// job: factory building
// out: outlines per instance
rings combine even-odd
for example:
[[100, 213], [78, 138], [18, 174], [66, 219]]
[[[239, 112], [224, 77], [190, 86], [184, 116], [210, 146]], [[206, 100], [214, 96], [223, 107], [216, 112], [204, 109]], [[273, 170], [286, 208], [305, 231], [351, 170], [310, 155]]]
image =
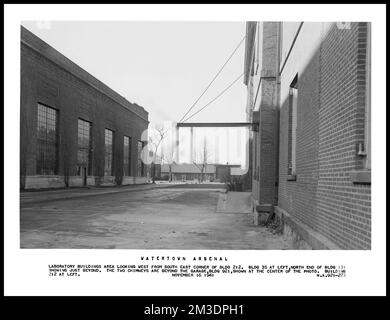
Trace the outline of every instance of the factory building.
[[146, 167], [140, 158], [146, 142], [141, 138], [142, 132], [148, 128], [148, 113], [143, 107], [130, 102], [74, 63], [22, 26], [21, 31], [20, 151], [20, 189], [58, 188], [63, 187], [115, 185], [146, 183]]
[[245, 72], [244, 81], [248, 91], [246, 108], [248, 120], [258, 124], [258, 129], [252, 133], [252, 190], [253, 208], [259, 213], [275, 214], [281, 222], [285, 234], [291, 238], [297, 248], [326, 249], [371, 249], [371, 149], [370, 116], [371, 112], [370, 97], [370, 23], [362, 22], [248, 22], [246, 34]]

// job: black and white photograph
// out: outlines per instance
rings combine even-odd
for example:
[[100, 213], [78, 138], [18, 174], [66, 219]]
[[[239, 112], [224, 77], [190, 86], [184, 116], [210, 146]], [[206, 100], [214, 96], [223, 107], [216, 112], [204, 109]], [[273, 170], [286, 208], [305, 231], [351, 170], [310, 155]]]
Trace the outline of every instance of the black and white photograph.
[[[373, 72], [373, 39], [383, 42], [370, 15], [365, 18], [363, 6], [353, 19], [343, 21], [329, 9], [323, 18], [312, 5], [304, 15], [271, 11], [263, 14], [261, 5], [256, 6], [258, 14], [244, 6], [240, 7], [246, 14], [240, 16], [231, 8], [232, 18], [208, 15], [189, 19], [184, 5], [183, 14], [174, 14], [162, 5], [160, 19], [140, 15], [135, 18], [137, 6], [124, 5], [118, 19], [112, 15], [117, 5], [99, 7], [108, 14], [100, 19], [93, 13], [70, 18], [66, 14], [54, 13], [56, 4], [34, 19], [22, 15], [12, 23], [13, 42], [17, 50], [18, 74], [12, 74], [19, 91], [11, 105], [5, 105], [17, 114], [17, 138], [13, 138], [12, 190], [17, 212], [6, 212], [14, 227], [12, 248], [23, 255], [45, 255], [51, 276], [68, 268], [76, 273], [89, 268], [81, 258], [85, 251], [90, 258], [98, 253], [137, 256], [128, 264], [141, 265], [140, 260], [186, 260], [230, 261], [237, 272], [246, 273], [234, 254], [253, 259], [253, 265], [276, 264], [276, 270], [283, 264], [298, 264], [288, 252], [308, 251], [335, 252], [329, 265], [335, 265], [339, 275], [349, 277], [345, 261], [335, 262], [336, 257], [351, 252], [376, 255], [378, 235], [372, 223], [385, 220], [385, 209], [373, 211], [371, 169], [383, 172], [380, 167], [375, 168], [375, 126], [371, 114], [385, 112], [384, 100], [373, 104], [373, 84], [380, 82]], [[107, 258], [100, 266], [93, 264], [91, 271], [109, 272], [119, 260]], [[63, 249], [68, 254], [77, 256], [58, 263]], [[276, 256], [278, 263], [265, 261], [263, 257]], [[133, 8], [135, 12], [128, 19], [122, 18]]]
[[[370, 53], [370, 24], [366, 22], [258, 22], [49, 22], [26, 22], [21, 27], [21, 124], [20, 128], [21, 248], [219, 249], [371, 249]], [[70, 52], [104, 78], [99, 80], [40, 38], [40, 34]], [[104, 83], [118, 84], [125, 97]], [[143, 106], [131, 101], [133, 91]], [[178, 41], [182, 34], [187, 39]]]

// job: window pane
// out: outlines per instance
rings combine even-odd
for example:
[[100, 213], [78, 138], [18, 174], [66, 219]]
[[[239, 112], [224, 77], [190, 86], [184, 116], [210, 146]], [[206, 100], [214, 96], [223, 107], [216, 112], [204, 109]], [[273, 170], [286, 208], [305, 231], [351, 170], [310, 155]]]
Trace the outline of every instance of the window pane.
[[296, 174], [296, 139], [297, 119], [297, 103], [298, 93], [297, 89], [293, 88], [292, 91], [292, 133], [291, 131], [292, 137], [292, 141], [291, 160], [291, 164], [292, 174]]
[[57, 174], [58, 160], [58, 123], [57, 125], [58, 117], [58, 111], [52, 108], [39, 104], [38, 103], [37, 116], [37, 143], [36, 166], [36, 173], [42, 175], [53, 175]]
[[113, 151], [113, 131], [109, 130], [110, 129], [105, 129], [105, 164], [104, 173], [107, 177], [112, 175], [112, 171]]
[[90, 175], [92, 174], [91, 156], [92, 152], [92, 147], [91, 132], [92, 124], [89, 122], [78, 118], [78, 146], [77, 159], [78, 175], [80, 175], [85, 171], [80, 169], [84, 167], [87, 168], [87, 174]]
[[126, 136], [124, 136], [124, 144], [123, 163], [124, 175], [126, 176], [130, 176], [131, 174], [131, 157], [130, 159], [131, 153], [131, 138]]
[[144, 165], [142, 161], [142, 151], [144, 143], [142, 141], [138, 141], [137, 146], [137, 176], [144, 176]]
[[288, 122], [288, 175], [292, 175], [296, 174], [296, 144], [297, 138], [296, 140], [297, 124], [297, 115], [298, 93], [298, 77], [296, 76], [290, 86], [289, 93], [289, 99]]

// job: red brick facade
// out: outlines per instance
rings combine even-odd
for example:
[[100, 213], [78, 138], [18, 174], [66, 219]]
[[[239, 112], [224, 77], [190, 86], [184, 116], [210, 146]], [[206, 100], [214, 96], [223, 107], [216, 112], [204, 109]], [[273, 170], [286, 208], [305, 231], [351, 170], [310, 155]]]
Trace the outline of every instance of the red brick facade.
[[[64, 180], [69, 179], [69, 185], [80, 185], [81, 181], [77, 174], [78, 119], [83, 119], [92, 123], [92, 167], [91, 174], [88, 178], [88, 184], [111, 184], [136, 183], [141, 181], [137, 176], [137, 141], [141, 139], [141, 134], [148, 126], [148, 113], [141, 107], [128, 101], [65, 57], [27, 30], [22, 27], [21, 40], [21, 128], [20, 164], [21, 188], [60, 187], [66, 185]], [[37, 109], [38, 103], [55, 109], [58, 114], [58, 174], [54, 176], [39, 176], [36, 171], [37, 143]], [[105, 128], [114, 131], [113, 148], [113, 161], [111, 177], [104, 177]], [[124, 177], [123, 161], [124, 136], [131, 137], [130, 156], [130, 177]]]
[[352, 172], [365, 169], [365, 157], [357, 155], [357, 146], [365, 141], [366, 79], [366, 71], [367, 23], [351, 23], [351, 29], [341, 29], [333, 26], [322, 45], [321, 52], [321, 67], [319, 125], [319, 150], [318, 159], [319, 173], [317, 193], [317, 204], [318, 218], [317, 229], [338, 244], [343, 248], [364, 249], [370, 249], [371, 229], [371, 185], [352, 183], [350, 173]]
[[[248, 68], [246, 70], [245, 80], [248, 85], [248, 94], [252, 96], [248, 101], [250, 110], [257, 112], [258, 123], [256, 130], [252, 132], [253, 137], [252, 148], [252, 173], [253, 181], [252, 185], [253, 195], [256, 205], [273, 205], [277, 203], [277, 178], [278, 164], [277, 160], [278, 146], [278, 97], [277, 74], [277, 41], [278, 23], [269, 23], [264, 25], [264, 46], [263, 55], [260, 61], [260, 57], [253, 46], [247, 48], [246, 60], [255, 61], [256, 67]], [[252, 33], [256, 33], [256, 25], [250, 23], [247, 31]], [[257, 34], [251, 36], [252, 39], [256, 39]], [[253, 115], [248, 119], [253, 121]]]
[[[289, 25], [280, 24], [279, 53], [275, 54], [279, 62], [277, 70], [278, 94], [280, 98], [278, 120], [275, 126], [277, 134], [271, 138], [278, 142], [279, 155], [277, 159], [279, 171], [276, 173], [265, 166], [268, 177], [261, 177], [258, 186], [261, 191], [261, 182], [277, 178], [278, 186], [275, 205], [275, 211], [287, 222], [297, 235], [313, 248], [371, 249], [371, 206], [369, 128], [367, 119], [369, 110], [369, 78], [370, 62], [368, 58], [369, 50], [369, 25], [365, 23], [338, 24], [304, 23], [294, 30], [288, 48], [282, 48], [282, 38], [284, 33], [288, 34]], [[297, 76], [296, 150], [295, 148], [296, 170], [294, 177], [289, 174], [289, 149], [291, 145], [291, 121], [289, 85]], [[259, 23], [258, 32], [264, 32], [261, 40], [265, 49], [269, 23]], [[254, 149], [266, 150], [267, 146], [262, 140]], [[258, 190], [254, 188], [254, 198], [258, 197]], [[261, 164], [261, 155], [254, 167]], [[256, 46], [257, 44], [247, 42], [247, 46]]]

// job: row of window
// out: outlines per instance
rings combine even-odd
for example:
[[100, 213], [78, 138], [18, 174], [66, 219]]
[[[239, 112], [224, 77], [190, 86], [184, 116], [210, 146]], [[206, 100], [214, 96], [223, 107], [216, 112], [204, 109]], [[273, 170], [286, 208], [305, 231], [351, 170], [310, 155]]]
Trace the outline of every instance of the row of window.
[[[36, 172], [40, 175], [54, 175], [58, 174], [58, 135], [58, 111], [54, 109], [38, 103], [37, 144]], [[81, 176], [88, 175], [93, 175], [92, 164], [92, 123], [78, 118], [78, 138], [77, 161], [77, 175]], [[109, 176], [113, 175], [114, 144], [115, 132], [106, 128], [105, 133], [104, 175]], [[123, 145], [123, 176], [131, 176], [131, 149], [132, 141], [131, 137], [124, 136]], [[142, 141], [137, 141], [137, 176], [144, 176], [144, 165], [141, 158], [141, 155], [144, 145]]]

